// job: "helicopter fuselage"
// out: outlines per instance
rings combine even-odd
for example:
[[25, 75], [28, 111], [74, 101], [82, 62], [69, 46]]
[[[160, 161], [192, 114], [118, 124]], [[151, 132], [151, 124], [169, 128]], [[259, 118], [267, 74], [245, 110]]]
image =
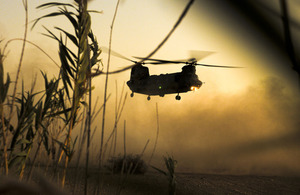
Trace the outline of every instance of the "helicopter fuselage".
[[[153, 75], [149, 75], [148, 71], [142, 66], [136, 70], [132, 71], [134, 74], [131, 75], [131, 79], [127, 83], [128, 87], [130, 88], [132, 92], [131, 96], [133, 96], [133, 93], [138, 93], [148, 95], [148, 101], [151, 97], [149, 96], [158, 95], [162, 97], [166, 94], [178, 94], [176, 97], [177, 100], [181, 100], [180, 99], [179, 93], [184, 93], [189, 91], [193, 91], [200, 88], [202, 84], [197, 75], [195, 74], [194, 67], [190, 68], [190, 67], [186, 68], [181, 72], [167, 74]], [[190, 70], [185, 69], [192, 69]]]

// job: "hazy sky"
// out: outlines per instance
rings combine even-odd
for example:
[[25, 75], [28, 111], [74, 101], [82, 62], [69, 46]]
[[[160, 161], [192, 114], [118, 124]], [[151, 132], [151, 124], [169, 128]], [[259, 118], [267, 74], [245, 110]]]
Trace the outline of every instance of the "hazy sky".
[[[197, 75], [205, 84], [196, 92], [190, 92], [182, 95], [181, 101], [175, 101], [175, 95], [167, 95], [163, 98], [156, 96], [147, 101], [147, 96], [137, 94], [132, 98], [128, 97], [118, 131], [123, 129], [123, 121], [126, 120], [128, 152], [141, 152], [147, 140], [151, 139], [145, 154], [150, 155], [154, 144], [156, 133], [156, 103], [158, 104], [160, 131], [155, 159], [155, 163], [161, 163], [161, 155], [172, 154], [178, 161], [178, 169], [198, 172], [223, 171], [234, 173], [292, 173], [299, 174], [300, 147], [299, 116], [300, 101], [298, 79], [280, 45], [281, 25], [278, 0], [260, 0], [252, 11], [262, 14], [274, 30], [274, 34], [267, 34], [257, 21], [249, 22], [253, 18], [245, 19], [245, 11], [234, 5], [234, 0], [219, 1], [197, 0], [194, 4], [176, 31], [164, 46], [155, 54], [155, 58], [174, 60], [193, 57], [189, 55], [189, 50], [199, 50], [212, 51], [216, 53], [200, 61], [204, 63], [246, 67], [242, 69], [229, 69], [197, 67]], [[123, 0], [120, 5], [114, 27], [112, 49], [126, 56], [146, 56], [159, 44], [176, 22], [188, 1], [176, 0]], [[21, 1], [8, 1], [0, 0], [0, 39], [22, 38], [24, 31], [24, 11]], [[116, 1], [96, 0], [90, 2], [89, 9], [102, 10], [104, 14], [92, 14], [92, 28], [101, 46], [108, 46], [109, 33]], [[57, 76], [58, 68], [38, 50], [27, 44], [22, 74], [29, 86], [34, 71], [45, 70], [48, 74]], [[52, 30], [55, 25], [72, 30], [63, 17], [41, 21], [28, 35], [28, 40], [33, 41], [45, 50], [58, 62], [57, 43], [40, 34], [45, 32], [42, 25]], [[114, 116], [115, 83], [117, 79], [119, 95], [123, 84], [129, 79], [130, 71], [110, 77], [109, 90], [112, 94], [107, 115], [107, 134], [112, 128]], [[9, 45], [10, 52], [5, 62], [5, 70], [14, 75], [19, 57], [21, 42], [14, 42]], [[46, 0], [29, 0], [29, 21], [52, 11], [50, 10], [35, 10], [36, 6], [50, 1]], [[168, 73], [181, 71], [181, 65], [150, 66], [150, 74]], [[103, 99], [104, 76], [93, 80], [95, 98]], [[131, 63], [114, 57], [111, 62], [111, 70], [115, 70]], [[294, 1], [290, 7], [294, 22], [300, 21], [294, 9], [300, 6], [299, 1]], [[122, 152], [122, 133], [118, 133], [119, 147]], [[93, 139], [94, 146], [100, 142], [99, 133]], [[299, 28], [293, 27], [294, 36], [299, 34]], [[107, 65], [107, 55], [102, 54], [103, 62]], [[95, 123], [100, 131], [101, 124]], [[126, 92], [131, 93], [126, 85]], [[295, 39], [296, 44], [300, 40]]]

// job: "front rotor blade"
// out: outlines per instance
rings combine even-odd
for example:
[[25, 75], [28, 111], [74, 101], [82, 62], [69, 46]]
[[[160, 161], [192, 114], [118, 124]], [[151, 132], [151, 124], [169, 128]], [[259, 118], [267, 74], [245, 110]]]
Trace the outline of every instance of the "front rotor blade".
[[210, 67], [224, 68], [244, 68], [242, 67], [232, 66], [228, 66], [214, 65], [202, 64], [196, 63], [198, 64], [194, 64], [196, 65]]
[[[110, 49], [110, 54], [114, 55], [113, 56], [121, 58], [127, 60], [131, 62], [135, 62], [134, 63], [136, 62], [122, 55], [115, 51], [111, 50]], [[105, 47], [101, 47], [102, 51], [106, 53], [109, 53], [109, 48]]]
[[[153, 61], [153, 62], [146, 62], [145, 61], [141, 63], [143, 65], [143, 64], [147, 64], [147, 65], [166, 65], [166, 64], [172, 64], [172, 63], [169, 62], [156, 62], [156, 61]], [[174, 63], [173, 64], [174, 64]]]

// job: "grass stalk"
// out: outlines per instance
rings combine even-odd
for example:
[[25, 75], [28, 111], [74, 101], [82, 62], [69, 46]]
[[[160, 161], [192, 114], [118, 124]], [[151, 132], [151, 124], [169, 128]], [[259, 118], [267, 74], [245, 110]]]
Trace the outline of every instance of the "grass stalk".
[[109, 44], [108, 60], [107, 65], [107, 71], [105, 79], [104, 97], [103, 110], [102, 123], [101, 138], [100, 147], [99, 164], [99, 169], [98, 186], [98, 195], [100, 192], [100, 188], [99, 190], [100, 184], [100, 173], [102, 165], [103, 145], [104, 137], [105, 123], [106, 105], [107, 88], [108, 84], [108, 75], [109, 77], [108, 71], [109, 73], [110, 60], [111, 54], [110, 56], [112, 41], [112, 35], [113, 31], [114, 23], [116, 17], [119, 4], [120, 0], [118, 0], [116, 6], [114, 14], [112, 21], [110, 33]]
[[22, 164], [21, 170], [19, 176], [19, 180], [21, 181], [23, 179], [25, 167], [26, 166], [26, 162], [29, 157], [30, 152], [32, 148], [32, 147], [31, 145], [27, 152], [25, 160], [25, 163]]
[[126, 67], [119, 70], [114, 71], [110, 72], [107, 71], [107, 73], [114, 74], [122, 72], [132, 68], [134, 66], [138, 63], [139, 64], [141, 64], [146, 60], [152, 57], [166, 42], [176, 29], [184, 18], [190, 8], [194, 2], [196, 0], [190, 0], [188, 4], [186, 6], [182, 13], [173, 27], [166, 36], [156, 48], [147, 56], [138, 62], [132, 65]]
[[156, 149], [158, 139], [159, 133], [159, 118], [158, 109], [158, 105], [156, 102], [156, 117], [157, 121], [156, 119], [157, 123], [157, 129], [155, 142], [153, 150], [150, 158], [148, 164], [150, 165], [152, 159]]
[[181, 22], [185, 16], [192, 5], [194, 1], [195, 0], [190, 0], [189, 2], [182, 13], [177, 21], [171, 30], [163, 40], [149, 55], [142, 60], [144, 60], [149, 58], [155, 54], [169, 38], [173, 33], [176, 29], [177, 27]]
[[[117, 105], [118, 101], [118, 91], [117, 84], [117, 80], [115, 81], [116, 83], [116, 94], [115, 109], [115, 121], [117, 121], [118, 117], [118, 103]], [[113, 152], [113, 156], [115, 156], [117, 143], [117, 133], [118, 127], [117, 123], [115, 127], [114, 140], [114, 145]]]
[[[30, 181], [32, 176], [33, 170], [35, 166], [37, 158], [41, 151], [40, 149], [41, 149], [42, 144], [44, 135], [43, 134], [40, 129], [41, 127], [40, 125], [37, 130], [38, 134], [39, 132], [39, 137], [38, 144], [34, 157], [32, 161], [30, 169], [28, 174], [27, 181]], [[49, 118], [47, 122], [46, 122], [48, 127], [49, 127], [50, 121], [51, 119]], [[54, 145], [53, 143], [53, 139], [52, 141], [52, 145]], [[47, 165], [49, 165], [49, 162], [47, 162]]]
[[[88, 57], [88, 64], [89, 62], [88, 69], [88, 73], [89, 75], [87, 79], [87, 83], [89, 91], [88, 96], [88, 104], [87, 123], [87, 136], [86, 155], [86, 162], [85, 179], [85, 186], [84, 191], [85, 195], [89, 194], [88, 193], [88, 177], [89, 159], [89, 155], [91, 132], [91, 124], [92, 116], [91, 112], [92, 96], [92, 92], [91, 67], [90, 52], [87, 53]], [[87, 38], [86, 40], [86, 45], [87, 49], [89, 47], [88, 40]], [[85, 5], [87, 6], [87, 1]]]
[[126, 120], [124, 120], [124, 134], [123, 139], [124, 141], [123, 140], [124, 146], [124, 158], [126, 158]]
[[48, 57], [58, 68], [60, 68], [58, 64], [46, 51], [36, 44], [28, 40], [20, 38], [13, 38], [15, 39], [11, 39], [8, 41], [7, 42], [4, 47], [4, 51], [7, 48], [8, 44], [12, 42], [13, 41], [24, 41], [29, 44], [37, 48], [38, 49]]
[[106, 99], [107, 93], [108, 79], [109, 73], [110, 61], [111, 53], [112, 37], [114, 24], [117, 13], [120, 0], [118, 0], [116, 6], [114, 14], [112, 21], [112, 23], [110, 27], [111, 28], [110, 32], [109, 45], [108, 57], [107, 66], [107, 70], [105, 80], [104, 96], [103, 111], [102, 124], [101, 139], [100, 146], [99, 167], [101, 170], [102, 162], [103, 149], [104, 137], [105, 123], [106, 105]]
[[[113, 137], [115, 134], [116, 127], [121, 117], [123, 111], [123, 107], [124, 108], [127, 97], [127, 93], [126, 93], [123, 100], [122, 96], [119, 101], [122, 101], [122, 104], [120, 109], [118, 109], [118, 111], [117, 116], [118, 116], [114, 124], [114, 127], [112, 131], [109, 136], [104, 145], [104, 148], [107, 148], [107, 146], [110, 140], [114, 138]], [[105, 153], [106, 152], [103, 152], [103, 157]]]
[[[104, 106], [103, 104], [98, 110], [97, 112], [93, 112], [92, 117], [92, 121], [90, 122], [94, 123], [93, 122], [100, 113], [102, 110]], [[108, 101], [111, 95], [112, 94], [109, 94], [106, 100], [106, 103]]]
[[123, 156], [124, 160], [122, 166], [121, 172], [121, 176], [123, 176], [125, 165], [126, 167], [126, 120], [124, 120], [124, 131], [123, 138], [124, 142], [123, 140], [124, 147], [123, 145], [124, 152]]
[[30, 181], [32, 176], [33, 169], [35, 165], [36, 160], [40, 150], [40, 148], [42, 144], [42, 139], [40, 139], [38, 143], [38, 146], [33, 159], [30, 169], [28, 175], [28, 179], [26, 180]]
[[[73, 191], [73, 195], [76, 192], [79, 178], [79, 167], [82, 151], [83, 150], [86, 139], [85, 140], [86, 134], [86, 127], [88, 126], [84, 125], [87, 123], [81, 123], [79, 139], [78, 152], [77, 160], [76, 165], [75, 183], [74, 186]], [[83, 114], [83, 118], [86, 118], [86, 116], [85, 116], [87, 113], [88, 112], [84, 106]]]
[[22, 0], [25, 12], [25, 26], [23, 42], [22, 47], [20, 58], [17, 71], [14, 88], [13, 91], [12, 100], [11, 104], [9, 117], [8, 120], [8, 126], [10, 126], [10, 122], [13, 114], [13, 109], [15, 101], [16, 96], [17, 86], [21, 69], [22, 64], [24, 55], [26, 42], [28, 29], [28, 1], [26, 0]]
[[150, 141], [149, 139], [148, 139], [140, 155], [140, 159], [136, 164], [131, 173], [132, 175], [134, 173], [138, 166], [140, 161], [141, 160], [148, 145]]

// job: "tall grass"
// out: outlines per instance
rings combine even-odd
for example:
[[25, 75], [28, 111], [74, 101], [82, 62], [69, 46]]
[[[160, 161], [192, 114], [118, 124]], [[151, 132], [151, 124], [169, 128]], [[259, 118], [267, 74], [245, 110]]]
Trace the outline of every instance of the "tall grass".
[[[0, 101], [1, 109], [1, 115], [3, 138], [3, 142], [4, 146], [3, 147], [4, 151], [3, 152], [4, 160], [5, 174], [8, 175], [9, 171], [8, 166], [9, 166], [7, 150], [7, 129], [5, 128], [10, 128], [10, 124], [12, 116], [13, 116], [13, 112], [15, 101], [17, 88], [19, 77], [20, 72], [23, 60], [24, 53], [27, 35], [28, 21], [28, 4], [27, 0], [22, 1], [25, 12], [25, 24], [24, 39], [21, 52], [19, 63], [16, 76], [14, 88], [10, 108], [10, 112], [7, 120], [7, 124], [5, 124], [6, 122], [5, 123], [6, 118], [4, 116], [3, 109], [3, 104], [6, 97], [8, 88], [9, 86], [9, 82], [7, 82], [4, 86], [3, 79], [3, 67], [4, 53], [3, 55], [0, 50], [0, 58], [1, 73], [0, 73], [2, 77], [1, 86], [1, 90], [3, 86], [3, 89], [5, 91], [1, 91], [1, 97], [1, 103]], [[9, 80], [9, 75], [8, 78]]]

